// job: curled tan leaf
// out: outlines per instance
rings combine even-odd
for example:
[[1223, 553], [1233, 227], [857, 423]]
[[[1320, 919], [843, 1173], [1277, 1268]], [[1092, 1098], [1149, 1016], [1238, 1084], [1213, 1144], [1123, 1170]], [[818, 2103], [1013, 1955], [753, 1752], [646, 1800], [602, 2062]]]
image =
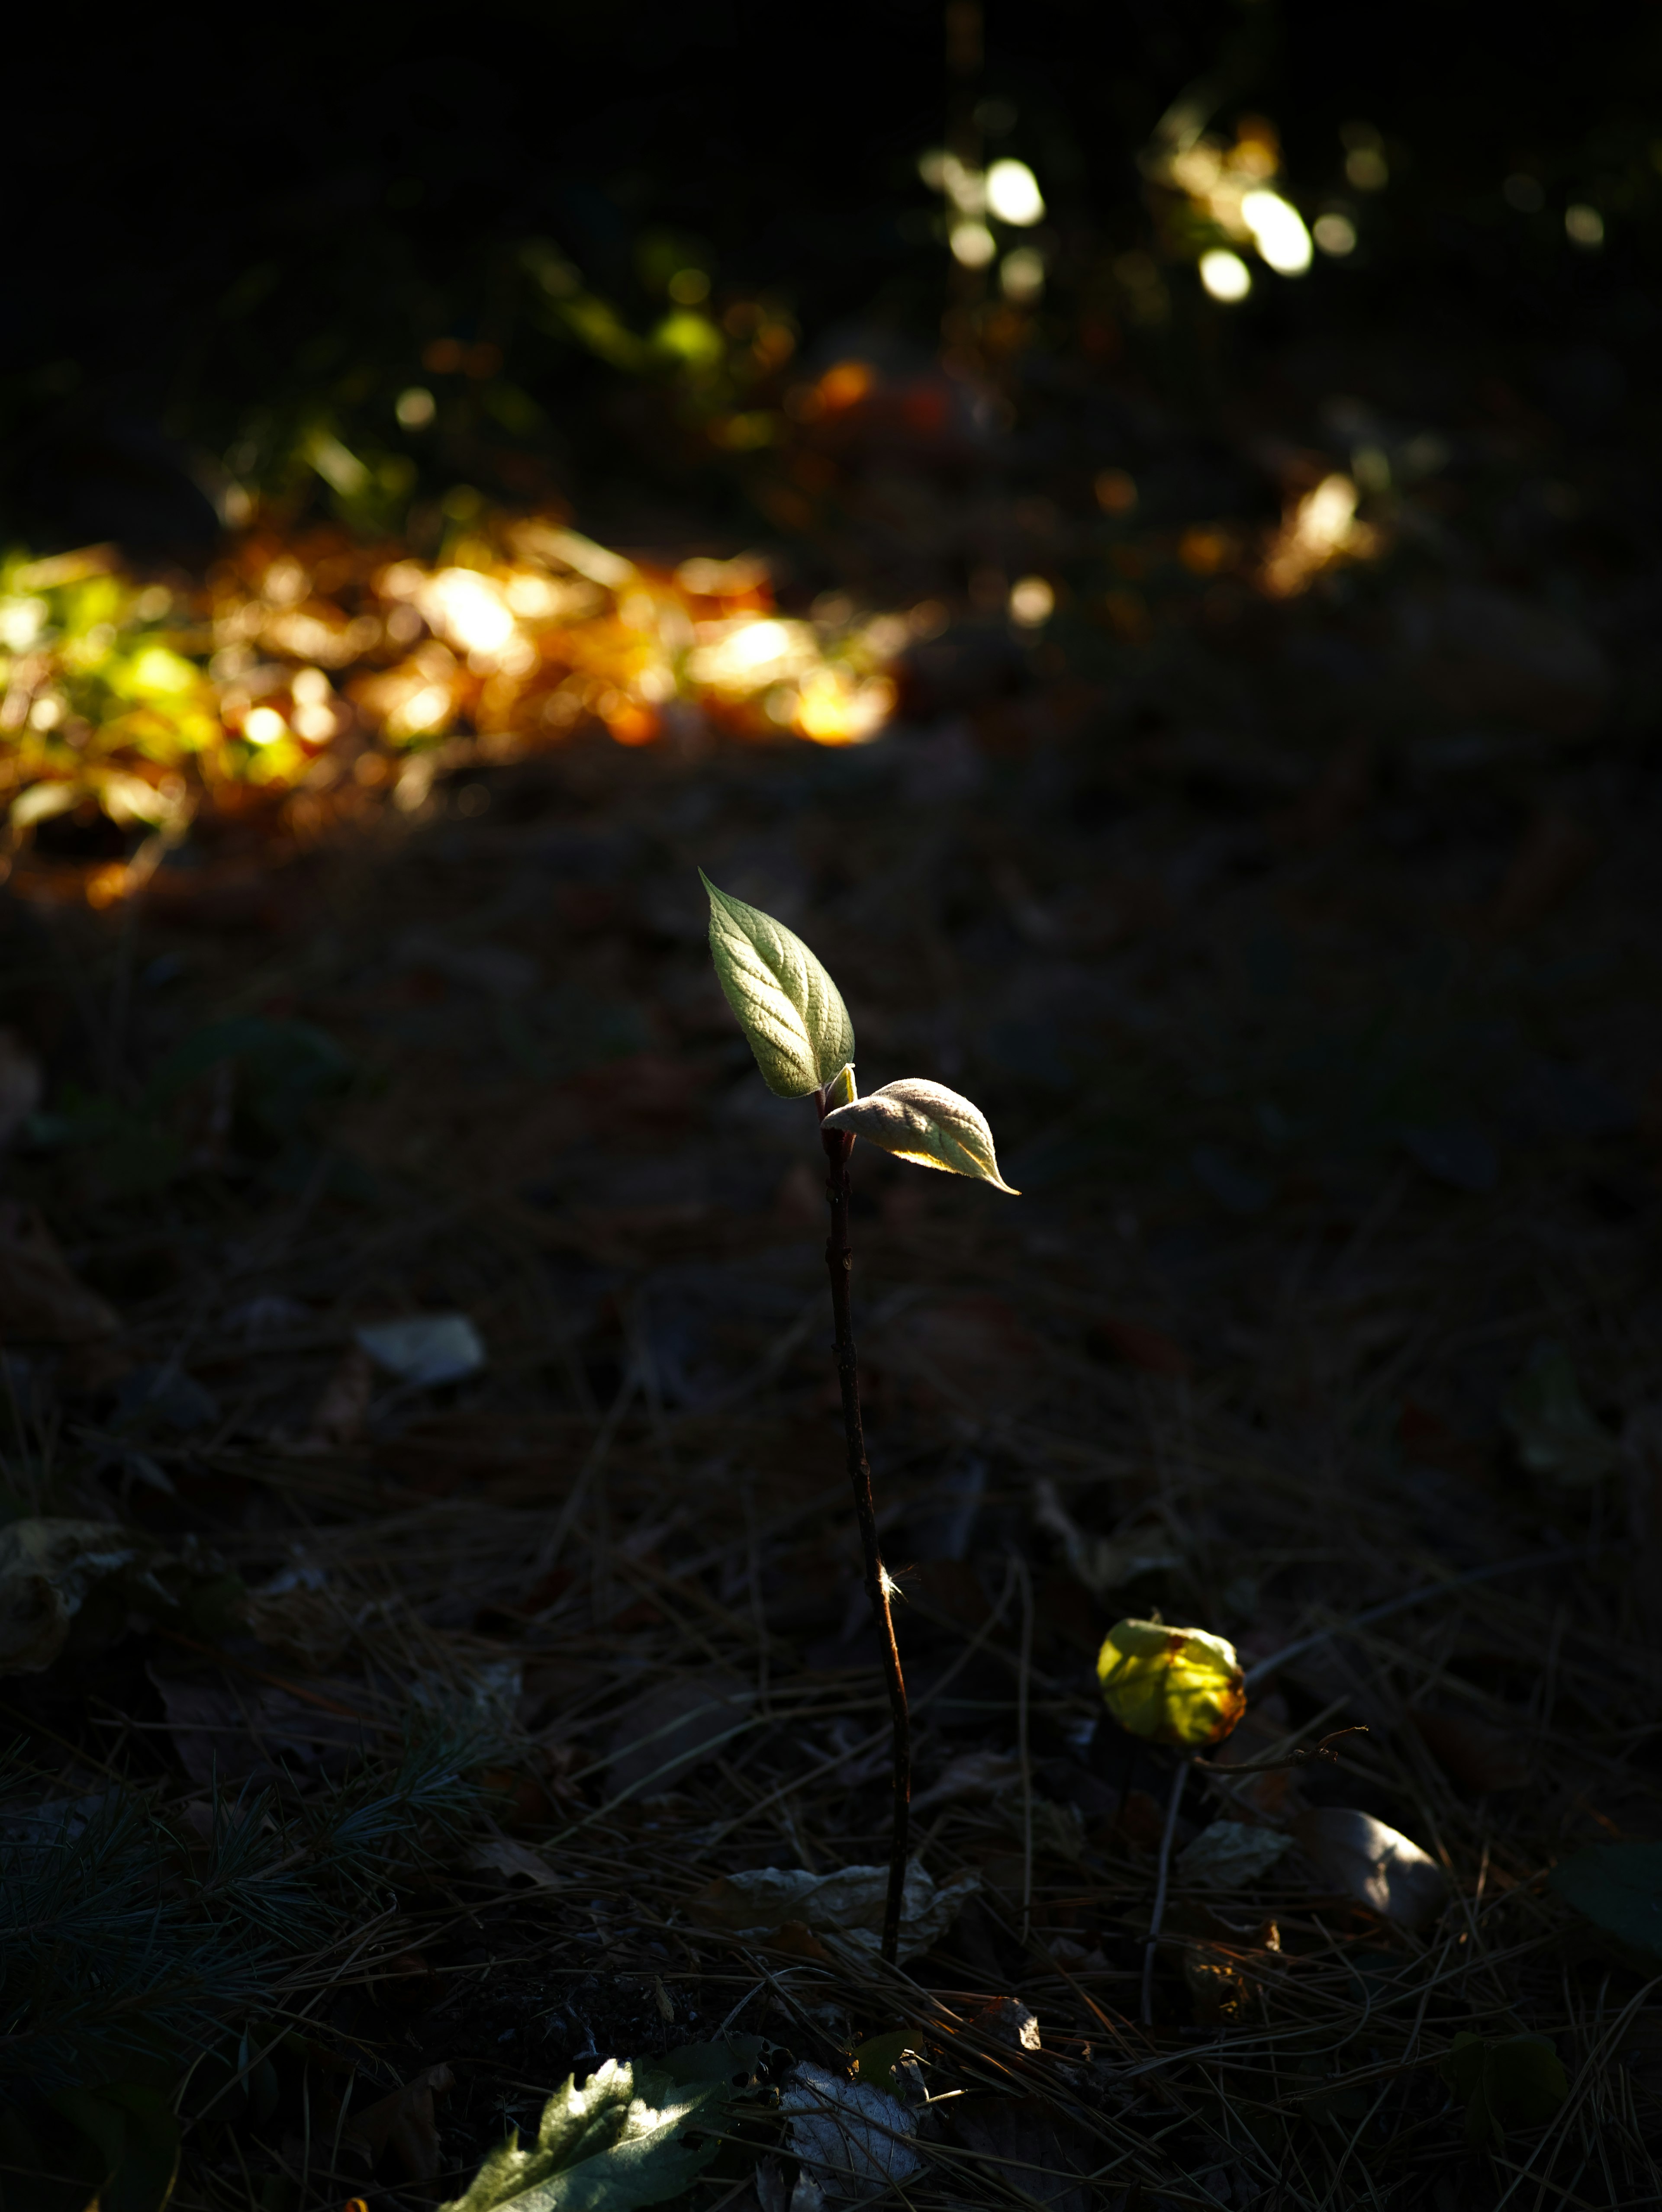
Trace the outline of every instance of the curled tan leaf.
[[1018, 1194], [999, 1173], [992, 1133], [983, 1115], [970, 1100], [942, 1085], [921, 1078], [901, 1079], [825, 1115], [822, 1127], [843, 1130], [916, 1164], [983, 1180], [1012, 1195]]

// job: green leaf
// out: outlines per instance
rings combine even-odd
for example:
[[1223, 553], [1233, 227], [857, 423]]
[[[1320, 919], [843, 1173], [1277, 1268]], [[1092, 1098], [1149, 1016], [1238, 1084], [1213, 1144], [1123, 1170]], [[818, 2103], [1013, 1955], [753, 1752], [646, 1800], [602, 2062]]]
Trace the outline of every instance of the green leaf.
[[1246, 1710], [1245, 1680], [1233, 1644], [1206, 1632], [1129, 1619], [1117, 1623], [1102, 1645], [1097, 1666], [1102, 1692], [1111, 1717], [1129, 1734], [1195, 1751], [1220, 1740], [1233, 1729]]
[[844, 1130], [913, 1164], [985, 1181], [1010, 1194], [1018, 1194], [999, 1174], [993, 1138], [986, 1119], [970, 1100], [942, 1085], [922, 1078], [903, 1079], [825, 1115], [823, 1127]]
[[856, 2046], [851, 2054], [860, 2082], [898, 2097], [895, 2073], [896, 2063], [909, 2051], [916, 2051], [919, 2044], [916, 2030], [903, 2027], [874, 2037]]
[[1491, 2041], [1468, 2032], [1458, 2033], [1439, 2069], [1446, 2085], [1467, 2109], [1466, 2137], [1473, 2148], [1501, 2148], [1509, 2131], [1543, 2125], [1552, 2118], [1569, 2093], [1565, 2071], [1550, 2041], [1538, 2036], [1517, 2036]]
[[179, 2125], [168, 2100], [156, 2090], [130, 2082], [106, 2083], [94, 2092], [76, 2087], [58, 2091], [48, 2100], [51, 2107], [89, 2142], [93, 2161], [103, 2176], [95, 2191], [98, 2212], [162, 2212], [171, 2197], [177, 2176], [180, 2146]]
[[1529, 1364], [1508, 1390], [1501, 1409], [1525, 1467], [1532, 1474], [1573, 1485], [1590, 1485], [1613, 1470], [1619, 1461], [1616, 1442], [1588, 1407], [1568, 1353], [1559, 1345], [1545, 1342], [1537, 1345]]
[[1662, 1843], [1636, 1842], [1586, 1847], [1558, 1866], [1549, 1877], [1550, 1887], [1629, 1954], [1635, 1954], [1647, 1972], [1662, 1966]]
[[855, 1059], [852, 1024], [837, 986], [812, 951], [794, 933], [770, 916], [719, 890], [700, 870], [710, 905], [709, 939], [717, 975], [770, 1089], [777, 1096], [794, 1099], [813, 1094], [835, 1079]]
[[108, 2084], [99, 2092], [100, 2098], [120, 2108], [125, 2118], [125, 2144], [119, 2164], [100, 2196], [100, 2212], [163, 2212], [173, 2194], [180, 2164], [180, 2138], [177, 2119], [167, 2098], [155, 2090], [131, 2083]]
[[661, 2202], [683, 2191], [715, 2154], [719, 2143], [712, 2137], [694, 2147], [685, 2140], [689, 2126], [702, 2112], [711, 2125], [730, 2091], [725, 2077], [691, 2081], [680, 2087], [667, 2074], [636, 2062], [607, 2060], [579, 2090], [572, 2075], [545, 2107], [535, 2143], [521, 2148], [515, 2134], [485, 2160], [468, 2191], [443, 2212], [625, 2212]]
[[661, 2061], [661, 2069], [679, 2087], [718, 2084], [734, 2094], [743, 2088], [753, 2087], [764, 2046], [760, 2036], [741, 2035], [718, 2043], [701, 2043], [680, 2046]]

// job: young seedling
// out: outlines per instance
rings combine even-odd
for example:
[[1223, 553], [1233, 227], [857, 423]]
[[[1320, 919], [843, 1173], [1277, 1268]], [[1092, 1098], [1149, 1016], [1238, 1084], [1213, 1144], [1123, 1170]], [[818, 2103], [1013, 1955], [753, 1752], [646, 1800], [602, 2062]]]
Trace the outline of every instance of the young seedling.
[[1141, 1989], [1141, 2014], [1145, 2025], [1152, 2025], [1154, 1967], [1165, 1911], [1178, 1808], [1190, 1766], [1197, 1753], [1228, 1735], [1244, 1716], [1247, 1703], [1245, 1679], [1233, 1644], [1202, 1630], [1169, 1627], [1161, 1623], [1127, 1618], [1111, 1628], [1099, 1654], [1098, 1673], [1104, 1699], [1113, 1719], [1130, 1734], [1177, 1748], [1158, 1864], [1157, 1886], [1145, 1951]]
[[826, 1162], [831, 1227], [826, 1246], [847, 1460], [863, 1551], [866, 1584], [881, 1645], [893, 1726], [893, 1818], [882, 1945], [884, 1959], [896, 1960], [906, 1862], [910, 1782], [910, 1715], [890, 1605], [895, 1589], [881, 1559], [870, 1468], [864, 1442], [851, 1312], [850, 1156], [856, 1136], [917, 1165], [974, 1177], [1010, 1192], [999, 1172], [991, 1132], [977, 1108], [959, 1095], [925, 1079], [904, 1079], [861, 1098], [855, 1077], [854, 1030], [841, 995], [825, 969], [796, 934], [772, 918], [719, 890], [699, 871], [710, 902], [709, 940], [718, 978], [770, 1090], [782, 1098], [813, 1100]]

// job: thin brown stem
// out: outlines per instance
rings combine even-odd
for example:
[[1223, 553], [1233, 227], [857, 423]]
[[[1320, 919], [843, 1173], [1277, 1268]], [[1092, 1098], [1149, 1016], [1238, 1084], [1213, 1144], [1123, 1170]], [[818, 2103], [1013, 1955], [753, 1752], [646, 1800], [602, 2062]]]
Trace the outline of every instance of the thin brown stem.
[[863, 1437], [855, 1346], [851, 1315], [851, 1248], [849, 1242], [850, 1134], [822, 1130], [821, 1138], [828, 1164], [827, 1193], [831, 1211], [831, 1231], [826, 1246], [835, 1328], [835, 1346], [844, 1426], [848, 1468], [861, 1534], [868, 1593], [880, 1634], [893, 1729], [893, 1806], [890, 1865], [882, 1942], [882, 1956], [892, 1963], [897, 1956], [907, 1850], [910, 1787], [910, 1716], [890, 1602], [890, 1586], [881, 1559], [870, 1468]]
[[1156, 1892], [1145, 1950], [1141, 1989], [1141, 2014], [1144, 2026], [1153, 2025], [1153, 1983], [1157, 1945], [1161, 1930], [1167, 1893], [1172, 1856], [1179, 1807], [1191, 1761], [1180, 1754], [1174, 1766], [1166, 1821], [1159, 1856]]

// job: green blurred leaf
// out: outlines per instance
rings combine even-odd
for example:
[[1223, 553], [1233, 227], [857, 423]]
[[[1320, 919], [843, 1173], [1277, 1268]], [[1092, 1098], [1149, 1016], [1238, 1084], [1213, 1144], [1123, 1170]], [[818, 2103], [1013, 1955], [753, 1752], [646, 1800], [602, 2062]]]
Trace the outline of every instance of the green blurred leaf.
[[1019, 1194], [1000, 1176], [992, 1134], [984, 1116], [971, 1102], [941, 1085], [916, 1078], [901, 1079], [825, 1115], [824, 1126], [846, 1131], [913, 1164], [988, 1182], [1009, 1194]]
[[1195, 1751], [1221, 1739], [1235, 1727], [1246, 1710], [1245, 1680], [1233, 1645], [1222, 1638], [1200, 1630], [1175, 1628], [1148, 1621], [1124, 1619], [1111, 1631], [1099, 1652], [1097, 1673], [1109, 1713], [1128, 1733]]
[[1516, 1441], [1522, 1462], [1531, 1473], [1571, 1484], [1589, 1484], [1612, 1470], [1618, 1459], [1616, 1443], [1587, 1407], [1570, 1357], [1562, 1346], [1543, 1342], [1537, 1346], [1530, 1363], [1506, 1395], [1503, 1416]]
[[904, 2027], [872, 2038], [856, 2046], [851, 2054], [861, 2083], [898, 2096], [893, 2069], [906, 2051], [917, 2050], [916, 2031]]
[[207, 679], [200, 668], [166, 647], [153, 642], [143, 645], [128, 660], [112, 663], [106, 672], [106, 680], [117, 696], [144, 701], [174, 702], [189, 697], [205, 684]]
[[100, 2195], [99, 2212], [161, 2212], [172, 2197], [180, 2164], [180, 2136], [177, 2121], [167, 2098], [155, 2090], [131, 2083], [107, 2084], [97, 2095], [120, 2111], [125, 2121], [125, 2139], [120, 2160]]
[[1549, 1877], [1551, 1888], [1628, 1952], [1635, 1954], [1646, 1971], [1662, 1969], [1662, 1843], [1634, 1842], [1587, 1847], [1560, 1864]]
[[701, 2114], [712, 2123], [730, 2091], [726, 2076], [679, 2086], [668, 2074], [635, 2062], [607, 2060], [579, 2090], [573, 2077], [547, 2102], [534, 2143], [522, 2148], [514, 2134], [484, 2161], [469, 2190], [444, 2212], [632, 2212], [632, 2208], [658, 2203], [682, 2192], [712, 2159], [719, 2146], [714, 2136], [693, 2146], [686, 2141], [688, 2128]]
[[796, 935], [773, 918], [719, 890], [700, 870], [710, 905], [709, 940], [718, 977], [770, 1091], [792, 1099], [813, 1094], [841, 1074], [855, 1057], [852, 1024], [837, 988], [817, 957]]
[[1458, 2034], [1439, 2069], [1446, 2083], [1467, 2109], [1466, 2134], [1471, 2147], [1500, 2149], [1510, 2131], [1543, 2125], [1551, 2119], [1568, 2094], [1568, 2080], [1551, 2043], [1543, 2038], [1521, 2035], [1492, 2041], [1468, 2032]]
[[734, 2093], [752, 2084], [764, 2045], [760, 2036], [743, 2035], [713, 2043], [701, 2043], [680, 2046], [661, 2061], [661, 2071], [679, 2087], [717, 2083]]

